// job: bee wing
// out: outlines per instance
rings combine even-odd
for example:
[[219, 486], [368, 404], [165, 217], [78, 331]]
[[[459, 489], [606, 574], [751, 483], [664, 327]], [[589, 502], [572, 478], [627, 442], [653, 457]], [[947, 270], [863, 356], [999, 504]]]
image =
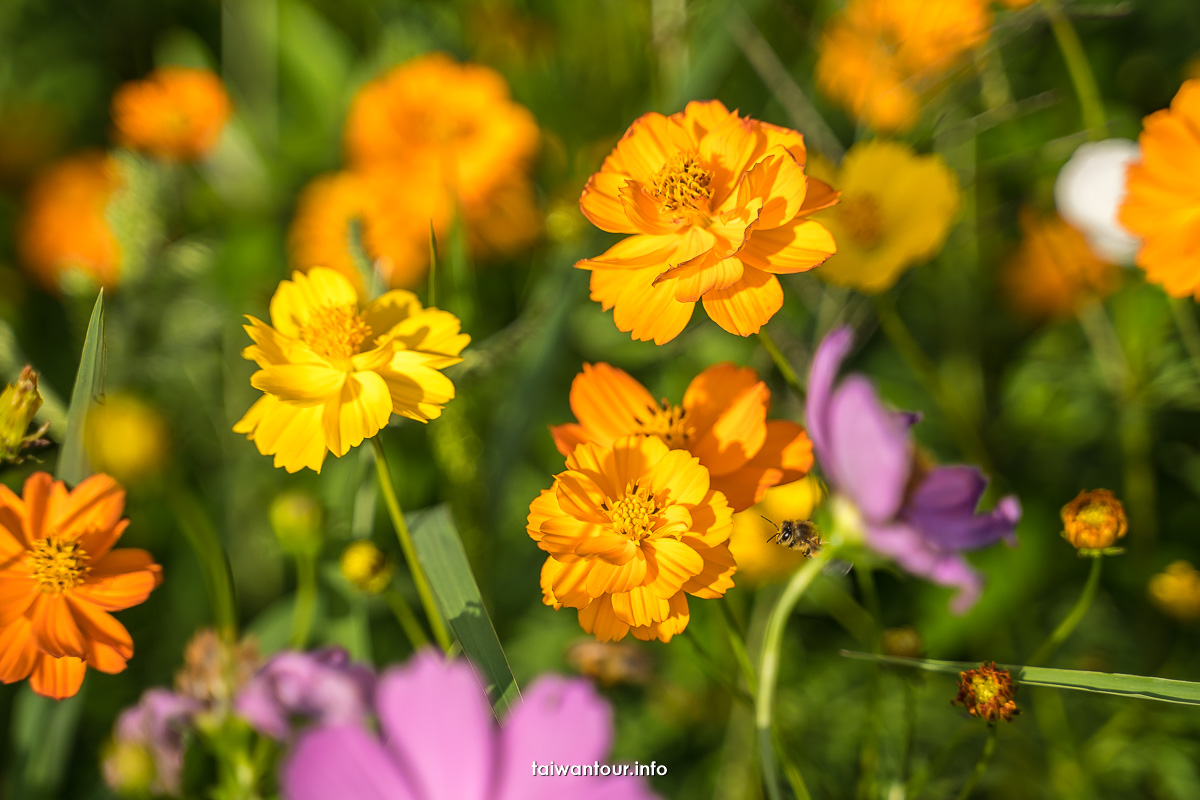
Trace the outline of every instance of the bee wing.
[[823, 567], [822, 571], [827, 574], [834, 575], [845, 575], [853, 568], [853, 563], [839, 559], [832, 559]]

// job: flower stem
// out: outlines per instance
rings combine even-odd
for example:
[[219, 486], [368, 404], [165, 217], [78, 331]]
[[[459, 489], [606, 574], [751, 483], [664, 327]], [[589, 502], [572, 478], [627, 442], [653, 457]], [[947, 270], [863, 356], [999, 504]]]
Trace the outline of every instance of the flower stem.
[[820, 572], [823, 566], [833, 555], [836, 548], [831, 546], [825, 548], [794, 574], [780, 596], [768, 620], [759, 666], [758, 688], [755, 704], [755, 719], [760, 749], [760, 756], [764, 779], [770, 800], [782, 800], [778, 770], [775, 762], [772, 732], [773, 714], [775, 706], [774, 698], [780, 663], [783, 635], [789, 618], [799, 600]]
[[374, 449], [378, 478], [388, 512], [394, 527], [416, 588], [435, 638], [443, 652], [448, 652], [452, 643], [433, 596], [430, 586], [417, 558], [414, 546], [395, 491], [383, 446], [378, 436], [371, 438]]
[[1100, 140], [1106, 135], [1106, 115], [1096, 79], [1076, 30], [1062, 9], [1059, 0], [1041, 0], [1041, 6], [1050, 22], [1051, 28], [1067, 66], [1080, 106], [1089, 139]]
[[1085, 615], [1097, 593], [1102, 567], [1103, 557], [1093, 557], [1090, 573], [1080, 596], [1073, 608], [1035, 653], [1026, 663], [1027, 666], [1039, 666], [1048, 660], [1062, 643], [1068, 638]]
[[236, 603], [230, 564], [213, 524], [202, 504], [192, 494], [182, 487], [177, 487], [168, 491], [168, 501], [174, 511], [177, 520], [201, 564], [206, 588], [212, 606], [213, 620], [218, 632], [229, 641], [236, 641], [237, 631]]
[[1194, 369], [1200, 369], [1200, 329], [1194, 315], [1194, 303], [1191, 299], [1177, 298], [1168, 298], [1177, 327]]
[[771, 357], [776, 367], [781, 374], [788, 386], [792, 388], [802, 400], [805, 396], [805, 390], [795, 371], [773, 339], [763, 328], [757, 335], [761, 344]]
[[291, 647], [296, 650], [304, 650], [308, 642], [317, 599], [317, 573], [316, 560], [313, 555], [305, 553], [296, 555], [297, 585], [293, 614], [291, 637]]
[[429, 644], [429, 639], [408, 602], [401, 593], [394, 589], [390, 589], [384, 593], [384, 597], [394, 614], [414, 650], [417, 650]]
[[756, 686], [757, 682], [752, 663], [749, 658], [746, 646], [733, 612], [729, 607], [727, 597], [718, 601], [718, 605], [721, 609], [728, 640], [748, 690], [753, 695], [757, 690]]
[[990, 725], [988, 732], [988, 737], [985, 743], [983, 751], [970, 776], [957, 796], [957, 800], [967, 800], [988, 768], [995, 751], [998, 733], [998, 726]]

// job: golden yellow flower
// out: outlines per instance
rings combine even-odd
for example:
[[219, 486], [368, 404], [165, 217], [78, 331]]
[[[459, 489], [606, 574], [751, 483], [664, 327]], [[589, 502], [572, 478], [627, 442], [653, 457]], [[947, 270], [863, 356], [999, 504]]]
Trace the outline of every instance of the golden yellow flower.
[[930, 87], [958, 63], [966, 52], [986, 42], [990, 32], [991, 16], [985, 0], [851, 0], [845, 11], [831, 18], [819, 42], [816, 80], [821, 89], [860, 119], [879, 130], [906, 130], [916, 123], [919, 112], [919, 91]]
[[709, 599], [720, 597], [731, 587], [736, 566], [727, 544], [732, 526], [731, 511], [722, 493], [711, 490], [708, 471], [688, 451], [672, 450], [658, 437], [634, 436], [621, 438], [610, 447], [581, 443], [566, 460], [567, 471], [557, 474], [553, 488], [544, 491], [531, 503], [526, 532], [550, 555], [542, 568], [541, 581], [545, 605], [578, 609], [581, 627], [600, 641], [620, 640], [631, 632], [637, 639], [668, 641], [686, 628], [689, 618], [687, 595]]
[[208, 153], [216, 143], [231, 113], [228, 95], [219, 77], [209, 70], [171, 66], [157, 69], [143, 80], [123, 84], [113, 96], [112, 113], [118, 143], [129, 148], [144, 151], [163, 159], [188, 161], [200, 158]]
[[1105, 296], [1117, 288], [1121, 275], [1120, 268], [1099, 258], [1088, 244], [1083, 234], [1056, 215], [1047, 218], [1039, 217], [1027, 209], [1020, 214], [1020, 223], [1024, 236], [1019, 249], [1007, 260], [999, 277], [1000, 287], [1015, 310], [1027, 316], [1035, 318], [1072, 316], [1088, 301]]
[[109, 474], [123, 484], [129, 485], [158, 475], [167, 459], [169, 443], [166, 421], [157, 409], [130, 395], [115, 393], [106, 396], [104, 402], [96, 405], [89, 411], [85, 428], [85, 443], [88, 459], [95, 470]]
[[255, 344], [244, 349], [243, 356], [261, 367], [251, 378], [252, 385], [265, 393], [234, 427], [234, 432], [246, 434], [264, 455], [274, 455], [274, 465], [294, 473], [305, 466], [319, 472], [327, 453], [340, 457], [385, 426], [393, 413], [423, 422], [438, 417], [445, 403], [454, 397], [454, 384], [438, 370], [459, 362], [459, 354], [469, 341], [455, 315], [433, 308], [425, 309], [411, 292], [392, 290], [361, 309], [355, 287], [340, 273], [328, 268], [316, 268], [281, 282], [270, 303], [271, 326], [251, 316], [245, 328]]
[[422, 182], [419, 191], [411, 191], [412, 173], [401, 175], [388, 167], [355, 172], [345, 171], [323, 175], [313, 180], [301, 193], [289, 232], [289, 249], [293, 268], [305, 271], [317, 266], [332, 268], [345, 275], [365, 298], [365, 284], [350, 251], [350, 225], [352, 220], [359, 220], [364, 253], [387, 284], [395, 288], [412, 288], [419, 284], [428, 269], [430, 223], [440, 232], [449, 224], [452, 206], [442, 188], [433, 181]]
[[1078, 496], [1062, 508], [1061, 515], [1064, 527], [1063, 537], [1078, 550], [1101, 550], [1111, 547], [1127, 533], [1127, 518], [1122, 504], [1111, 491], [1104, 489], [1088, 491], [1081, 491]]
[[1148, 587], [1151, 600], [1166, 614], [1182, 622], [1193, 622], [1200, 619], [1200, 573], [1186, 560], [1177, 560], [1168, 565], [1164, 572], [1156, 574], [1151, 579]]
[[1200, 80], [1189, 80], [1183, 84], [1168, 108], [1147, 116], [1139, 140], [1142, 159], [1127, 170], [1127, 194], [1119, 213], [1119, 222], [1133, 234], [1144, 239], [1135, 261], [1146, 273], [1147, 281], [1161, 286], [1172, 297], [1200, 296], [1200, 262], [1197, 258], [1196, 242], [1200, 236], [1200, 194], [1196, 188], [1200, 179]]
[[87, 152], [66, 158], [49, 168], [37, 178], [29, 190], [24, 217], [20, 225], [18, 247], [25, 266], [45, 288], [56, 292], [67, 273], [78, 271], [103, 286], [112, 287], [118, 283], [121, 258], [121, 248], [105, 216], [110, 199], [122, 183], [119, 166], [107, 153]]
[[468, 215], [516, 174], [525, 174], [538, 149], [540, 135], [535, 119], [527, 109], [512, 101], [508, 85], [500, 74], [487, 66], [458, 63], [444, 53], [430, 53], [400, 65], [363, 87], [354, 98], [346, 123], [344, 139], [348, 161], [356, 169], [388, 165], [398, 170], [417, 170], [422, 174], [435, 171], [421, 190], [443, 189], [458, 197]]
[[601, 230], [630, 235], [600, 256], [578, 262], [576, 267], [592, 271], [590, 296], [606, 310], [613, 308], [615, 325], [635, 338], [663, 344], [681, 333], [700, 300], [711, 319], [730, 333], [747, 336], [757, 332], [782, 307], [783, 293], [776, 275], [808, 271], [828, 258], [836, 248], [832, 235], [809, 215], [838, 201], [836, 191], [804, 174], [806, 152], [802, 136], [794, 131], [740, 116], [715, 101], [689, 103], [683, 112], [667, 116], [651, 112], [636, 120], [584, 189], [580, 202], [584, 215]]
[[[817, 215], [838, 242], [838, 252], [814, 272], [829, 283], [850, 286], [864, 293], [878, 293], [890, 289], [905, 270], [934, 256], [942, 247], [960, 208], [960, 194], [955, 174], [937, 155], [917, 156], [907, 144], [877, 140], [854, 145], [847, 153], [835, 175], [828, 178], [841, 192], [841, 203]], [[814, 174], [824, 178], [823, 168], [813, 167]]]
[[807, 560], [802, 553], [768, 540], [777, 532], [777, 525], [786, 520], [809, 519], [822, 498], [821, 484], [816, 478], [810, 477], [768, 489], [762, 501], [744, 511], [734, 515], [734, 526], [729, 545], [743, 581], [753, 584], [764, 584], [784, 578]]

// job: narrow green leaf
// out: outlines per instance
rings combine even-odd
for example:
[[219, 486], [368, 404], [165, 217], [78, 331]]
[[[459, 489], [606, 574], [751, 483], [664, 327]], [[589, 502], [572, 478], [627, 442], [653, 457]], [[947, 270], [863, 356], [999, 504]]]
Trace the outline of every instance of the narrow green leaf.
[[412, 527], [412, 536], [415, 549], [441, 609], [462, 646], [464, 655], [474, 664], [488, 683], [488, 691], [497, 713], [503, 713], [521, 698], [518, 688], [491, 621], [483, 604], [479, 591], [453, 520], [447, 507], [443, 504], [417, 517]]
[[73, 485], [85, 479], [91, 472], [86, 455], [84, 442], [86, 417], [93, 403], [98, 401], [103, 393], [106, 351], [104, 333], [103, 289], [95, 302], [87, 330], [68, 411], [67, 428], [63, 439], [57, 467], [57, 477]]
[[362, 220], [356, 217], [351, 219], [348, 226], [348, 245], [352, 260], [362, 276], [368, 297], [373, 298], [377, 297], [383, 293], [385, 287], [382, 278], [365, 250]]
[[437, 242], [432, 219], [429, 227], [430, 235], [430, 264], [428, 280], [428, 307], [436, 307], [436, 279], [438, 263], [438, 259]]
[[[1011, 665], [997, 665], [1009, 670], [1020, 685], [1065, 689], [1191, 705], [1200, 705], [1200, 683], [1169, 679], [1122, 674]], [[841, 655], [850, 658], [875, 661], [927, 671], [954, 674], [979, 667], [979, 663], [942, 661], [888, 656], [842, 650]]]

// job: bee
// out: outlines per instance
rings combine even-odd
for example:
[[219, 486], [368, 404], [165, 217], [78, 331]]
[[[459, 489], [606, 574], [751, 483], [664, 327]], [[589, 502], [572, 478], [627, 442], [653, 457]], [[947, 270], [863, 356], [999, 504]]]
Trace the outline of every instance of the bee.
[[776, 540], [782, 545], [789, 549], [798, 551], [806, 558], [812, 558], [822, 550], [822, 542], [820, 533], [815, 523], [809, 520], [784, 520], [779, 526], [766, 516], [762, 517], [776, 527], [776, 532], [767, 541]]

